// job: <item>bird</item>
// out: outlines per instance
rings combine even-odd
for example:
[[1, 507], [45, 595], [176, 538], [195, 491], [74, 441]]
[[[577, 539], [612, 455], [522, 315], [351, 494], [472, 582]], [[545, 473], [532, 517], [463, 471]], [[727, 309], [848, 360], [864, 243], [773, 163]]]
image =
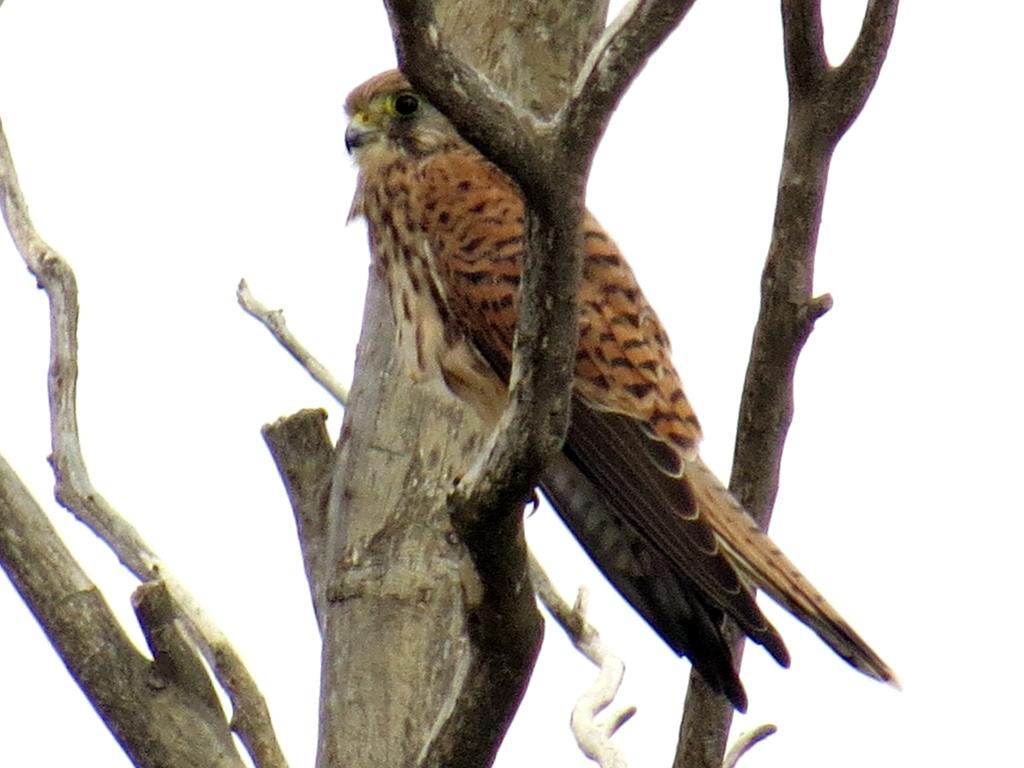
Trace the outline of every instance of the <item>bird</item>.
[[[725, 630], [726, 616], [784, 667], [791, 661], [783, 639], [758, 607], [753, 594], [759, 588], [817, 633], [839, 656], [870, 677], [897, 684], [894, 673], [765, 534], [700, 458], [701, 428], [671, 359], [669, 338], [615, 242], [587, 210], [582, 219], [583, 272], [579, 289], [579, 339], [573, 375], [570, 420], [563, 449], [542, 475], [539, 487], [605, 577], [675, 653], [686, 658], [710, 686], [743, 712], [748, 704]], [[350, 218], [366, 218], [373, 267], [385, 282], [395, 322], [397, 353], [409, 377], [468, 403], [490, 429], [495, 426], [507, 402], [523, 263], [525, 203], [516, 183], [468, 142], [398, 69], [378, 74], [355, 88], [347, 98], [345, 143], [359, 170]]]

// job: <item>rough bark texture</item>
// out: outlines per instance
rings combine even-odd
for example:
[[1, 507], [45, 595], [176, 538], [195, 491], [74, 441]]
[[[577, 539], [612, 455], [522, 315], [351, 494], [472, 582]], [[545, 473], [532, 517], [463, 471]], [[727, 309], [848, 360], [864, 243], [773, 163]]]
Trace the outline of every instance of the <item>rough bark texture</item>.
[[[467, 472], [486, 440], [473, 414], [427, 386], [414, 386], [391, 359], [394, 329], [383, 288], [371, 270], [355, 380], [342, 432], [329, 509], [327, 600], [325, 607], [319, 766], [481, 766], [490, 764], [525, 689], [542, 638], [542, 626], [528, 577], [520, 513], [501, 516], [498, 529], [467, 539], [453, 531], [447, 502], [455, 479]], [[604, 19], [604, 4], [550, 2], [452, 2], [435, 4], [440, 34], [457, 46], [457, 54], [515, 99], [549, 114], [564, 100], [569, 76], [549, 74], [574, 59], [576, 68]], [[541, 30], [547, 30], [546, 60], [530, 59]]]
[[0, 564], [47, 634], [71, 674], [131, 760], [138, 768], [240, 768], [244, 765], [233, 744], [230, 731], [202, 662], [174, 625], [174, 613], [167, 592], [157, 583], [141, 586], [133, 601], [154, 658], [152, 662], [140, 654], [124, 633], [99, 591], [79, 568], [42, 511], [6, 462], [0, 457]]
[[[329, 508], [327, 599], [325, 606], [320, 765], [416, 765], [424, 748], [434, 742], [467, 682], [468, 673], [487, 661], [484, 651], [472, 648], [469, 624], [472, 604], [479, 601], [482, 589], [467, 548], [452, 529], [446, 504], [453, 478], [480, 449], [482, 439], [473, 415], [437, 398], [432, 391], [413, 385], [391, 360], [393, 325], [383, 287], [371, 274], [355, 380], [339, 446], [339, 460]], [[509, 670], [527, 678], [541, 630], [528, 587], [518, 589], [522, 599], [512, 613], [523, 617], [508, 627], [508, 638], [520, 644], [506, 661]], [[476, 759], [451, 764], [484, 764]], [[514, 692], [519, 680], [506, 681]]]
[[562, 2], [500, 0], [492, 3], [443, 1], [436, 3], [436, 13], [442, 29], [451, 31], [445, 38], [453, 53], [482, 73], [517, 104], [543, 118], [550, 118], [560, 106], [573, 85], [573, 77], [603, 28], [607, 12], [607, 0], [566, 0]]
[[326, 512], [331, 469], [334, 463], [334, 449], [326, 429], [326, 412], [320, 409], [306, 409], [264, 427], [262, 433], [282, 478], [295, 517], [297, 532], [314, 609], [318, 622], [322, 627], [323, 605], [326, 596], [324, 559], [326, 542]]

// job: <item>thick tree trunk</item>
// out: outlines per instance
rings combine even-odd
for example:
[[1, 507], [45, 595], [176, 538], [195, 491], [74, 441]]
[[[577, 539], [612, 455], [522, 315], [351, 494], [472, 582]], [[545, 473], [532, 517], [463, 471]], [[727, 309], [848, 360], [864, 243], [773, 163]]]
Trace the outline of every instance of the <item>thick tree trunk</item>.
[[[371, 268], [354, 384], [339, 444], [329, 505], [322, 622], [323, 656], [319, 766], [489, 765], [525, 690], [541, 640], [542, 626], [527, 575], [521, 513], [505, 515], [504, 529], [487, 531], [486, 540], [466, 541], [452, 529], [447, 501], [454, 482], [477, 458], [486, 441], [474, 414], [431, 386], [413, 384], [392, 358], [394, 329], [384, 289]], [[435, 3], [440, 34], [457, 53], [522, 106], [548, 116], [562, 103], [585, 54], [604, 24], [605, 2], [451, 0]]]

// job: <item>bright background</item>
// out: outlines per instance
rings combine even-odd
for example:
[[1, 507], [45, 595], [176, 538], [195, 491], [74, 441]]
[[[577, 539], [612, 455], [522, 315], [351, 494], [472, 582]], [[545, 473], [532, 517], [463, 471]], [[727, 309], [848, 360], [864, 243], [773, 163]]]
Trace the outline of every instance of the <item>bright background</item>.
[[[363, 225], [344, 226], [356, 174], [342, 148], [344, 96], [351, 87], [395, 61], [380, 3], [326, 2], [7, 0], [0, 11], [0, 110], [36, 225], [77, 271], [81, 292], [81, 431], [94, 482], [205, 602], [261, 682], [292, 765], [311, 765], [315, 751], [319, 647], [286, 498], [258, 432], [261, 424], [304, 407], [326, 406], [336, 435], [341, 412], [234, 301], [235, 285], [243, 275], [263, 302], [286, 310], [290, 326], [343, 379], [350, 377], [368, 261]], [[1024, 15], [1014, 4], [906, 0], [878, 87], [836, 154], [820, 238], [816, 287], [836, 299], [803, 353], [773, 535], [902, 676], [902, 694], [851, 672], [805, 628], [768, 606], [792, 651], [793, 669], [780, 671], [760, 649], [749, 648], [742, 673], [753, 704], [737, 729], [774, 721], [781, 730], [744, 759], [743, 766], [1007, 764], [1014, 760], [1017, 692], [1024, 678], [1018, 644], [1020, 500], [1021, 412], [1022, 143], [1020, 30]], [[770, 228], [786, 114], [778, 3], [701, 1], [628, 94], [612, 124], [593, 172], [588, 203], [621, 244], [673, 337], [677, 361], [706, 428], [705, 458], [727, 477], [738, 401]], [[60, 530], [137, 637], [127, 600], [133, 583], [89, 534], [52, 502], [45, 386], [48, 334], [46, 303], [9, 243], [0, 236], [0, 450], [48, 507]], [[128, 765], [5, 580], [0, 580], [0, 730], [4, 765]], [[635, 766], [669, 765], [688, 671], [603, 583], [548, 510], [528, 520], [529, 540], [569, 598], [581, 582], [592, 587], [592, 619], [629, 667], [621, 700], [640, 709], [617, 738]], [[536, 676], [497, 764], [585, 766], [567, 727], [571, 706], [594, 672], [551, 625]], [[829, 50], [838, 61], [859, 25], [861, 2], [826, 2]]]

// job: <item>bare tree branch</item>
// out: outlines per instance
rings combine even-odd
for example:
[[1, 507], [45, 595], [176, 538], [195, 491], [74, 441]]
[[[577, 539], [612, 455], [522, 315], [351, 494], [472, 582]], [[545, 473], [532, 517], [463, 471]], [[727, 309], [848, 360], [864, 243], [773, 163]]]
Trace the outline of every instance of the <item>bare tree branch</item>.
[[828, 62], [825, 50], [820, 0], [786, 0], [782, 6], [785, 41], [784, 53], [789, 80], [791, 97], [806, 98], [805, 91], [815, 86], [828, 70]]
[[[793, 417], [793, 378], [798, 357], [818, 318], [831, 307], [831, 297], [813, 295], [813, 266], [831, 156], [843, 133], [862, 108], [878, 76], [895, 20], [897, 0], [870, 1], [858, 42], [839, 68], [829, 67], [825, 58], [820, 0], [782, 0], [786, 68], [789, 85], [789, 113], [771, 242], [762, 278], [762, 299], [743, 391], [730, 488], [749, 513], [767, 529], [778, 488], [781, 460], [786, 436]], [[678, 768], [716, 768], [721, 765], [733, 711], [726, 699], [713, 693], [698, 676], [692, 673], [674, 766]], [[734, 632], [737, 665], [742, 655], [742, 636]]]
[[327, 533], [327, 510], [331, 469], [334, 465], [334, 447], [331, 443], [326, 427], [326, 413], [319, 409], [307, 409], [263, 427], [262, 434], [274, 460], [286, 489], [296, 522], [297, 532], [317, 622], [322, 631], [326, 588], [324, 578], [328, 570], [324, 563]]
[[575, 156], [582, 165], [581, 172], [586, 173], [594, 153], [611, 115], [629, 86], [646, 64], [651, 55], [681, 22], [692, 6], [695, 0], [634, 0], [622, 9], [618, 16], [604, 31], [599, 41], [593, 46], [574, 87], [570, 98], [558, 118], [563, 155], [570, 160]]
[[833, 101], [836, 105], [836, 112], [839, 118], [834, 126], [837, 141], [861, 112], [876, 83], [886, 57], [895, 27], [898, 5], [898, 0], [869, 0], [859, 35], [847, 57], [834, 71], [835, 80]]
[[314, 356], [305, 347], [287, 327], [283, 310], [271, 310], [254, 297], [245, 280], [241, 279], [236, 292], [237, 303], [248, 313], [266, 327], [284, 349], [290, 353], [303, 369], [337, 401], [344, 406], [348, 398], [348, 388], [336, 379], [326, 367]]
[[771, 724], [764, 724], [754, 729], [742, 733], [728, 752], [725, 757], [722, 768], [735, 768], [740, 759], [744, 755], [754, 746], [776, 732], [778, 728]]
[[229, 729], [198, 658], [165, 621], [140, 610], [140, 620], [155, 655], [154, 663], [140, 655], [113, 615], [98, 589], [80, 569], [41, 509], [4, 459], [0, 456], [0, 564], [44, 630], [71, 675], [134, 764], [142, 768], [240, 768], [243, 764], [233, 745]]
[[574, 607], [565, 602], [554, 587], [540, 563], [531, 554], [529, 563], [531, 580], [538, 597], [569, 637], [576, 649], [598, 667], [599, 673], [594, 685], [580, 697], [572, 712], [571, 725], [581, 751], [603, 768], [627, 768], [626, 758], [611, 739], [621, 726], [636, 713], [635, 706], [620, 707], [599, 720], [598, 716], [611, 705], [620, 688], [625, 672], [624, 663], [604, 646], [597, 631], [586, 619], [586, 591], [581, 587]]
[[453, 516], [462, 528], [471, 527], [482, 516], [519, 510], [549, 458], [560, 449], [568, 424], [571, 381], [577, 336], [577, 288], [580, 270], [579, 230], [585, 174], [561, 175], [568, 162], [557, 152], [559, 127], [542, 124], [524, 109], [515, 107], [466, 64], [447, 51], [433, 12], [433, 3], [416, 0], [391, 0], [387, 4], [404, 73], [450, 118], [463, 135], [513, 177], [526, 197], [526, 250], [509, 403], [484, 461], [477, 464], [453, 495]]
[[51, 422], [52, 464], [56, 480], [55, 493], [58, 501], [109, 546], [126, 568], [143, 582], [159, 579], [164, 582], [187, 625], [188, 632], [232, 701], [234, 728], [259, 768], [286, 765], [275, 738], [266, 704], [240, 658], [200, 606], [128, 521], [121, 517], [92, 484], [84, 461], [78, 432], [76, 394], [78, 369], [77, 356], [78, 298], [76, 280], [70, 265], [40, 237], [31, 223], [5, 135], [0, 124], [0, 206], [16, 246], [50, 302], [51, 350], [48, 386]]

